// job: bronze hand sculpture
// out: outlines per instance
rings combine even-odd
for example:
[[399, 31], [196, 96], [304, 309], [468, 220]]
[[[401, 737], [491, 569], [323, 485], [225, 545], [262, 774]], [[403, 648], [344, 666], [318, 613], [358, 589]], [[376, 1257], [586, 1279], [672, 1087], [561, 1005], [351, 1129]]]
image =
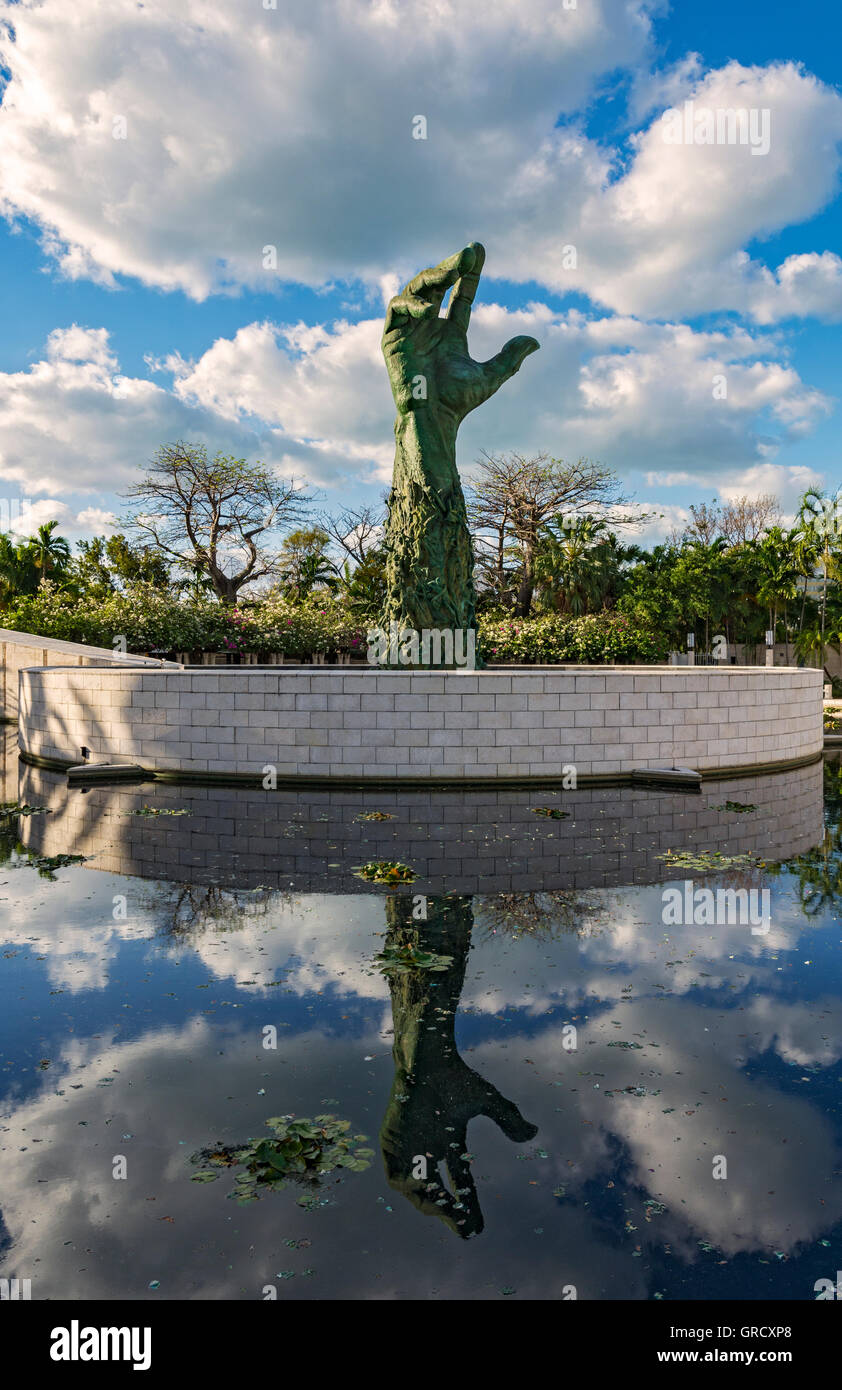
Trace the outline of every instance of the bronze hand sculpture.
[[[540, 345], [527, 335], [513, 338], [487, 363], [474, 362], [468, 353], [467, 338], [471, 309], [485, 258], [484, 247], [473, 244], [413, 278], [388, 305], [382, 345], [398, 415], [395, 424], [396, 450], [386, 538], [387, 560], [387, 597], [383, 625], [395, 621], [401, 629], [471, 629], [476, 621], [472, 547], [455, 453], [457, 430], [465, 416], [495, 393], [519, 368], [525, 357]], [[444, 296], [453, 287], [447, 315], [439, 316]]]

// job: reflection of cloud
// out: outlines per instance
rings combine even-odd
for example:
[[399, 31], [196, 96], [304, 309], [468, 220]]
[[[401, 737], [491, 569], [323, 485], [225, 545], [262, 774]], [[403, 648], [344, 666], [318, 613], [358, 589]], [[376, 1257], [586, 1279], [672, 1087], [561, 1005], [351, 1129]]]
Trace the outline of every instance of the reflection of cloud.
[[[138, 910], [132, 899], [131, 881], [114, 875], [103, 876], [82, 871], [59, 871], [56, 880], [49, 883], [29, 867], [11, 868], [5, 864], [0, 870], [4, 877], [0, 882], [5, 890], [0, 940], [31, 951], [34, 956], [44, 956], [49, 984], [74, 994], [108, 987], [111, 964], [116, 960], [121, 942], [152, 937], [157, 929], [153, 914]], [[125, 898], [127, 917], [114, 919], [113, 913], [123, 911], [116, 898]]]
[[[0, 1276], [32, 1277], [34, 1298], [260, 1298], [265, 1283], [277, 1283], [282, 1298], [426, 1297], [444, 1298], [496, 1297], [513, 1272], [507, 1222], [511, 1211], [455, 1262], [410, 1205], [394, 1201], [377, 1158], [366, 1172], [345, 1176], [349, 1189], [330, 1181], [320, 1190], [330, 1206], [307, 1216], [296, 1205], [294, 1188], [239, 1210], [225, 1199], [231, 1183], [191, 1184], [189, 1154], [217, 1139], [226, 1144], [260, 1132], [269, 1113], [314, 1114], [314, 1098], [375, 1138], [391, 1080], [390, 1060], [365, 1070], [360, 1092], [361, 1054], [377, 1049], [376, 1033], [348, 1045], [312, 1031], [285, 1040], [276, 1054], [260, 1053], [258, 1027], [241, 1032], [193, 1019], [179, 1029], [162, 1028], [126, 1044], [101, 1043], [65, 1052], [39, 1095], [16, 1108], [4, 1121], [4, 1216], [13, 1242]], [[643, 1271], [628, 1271], [626, 1257], [596, 1233], [583, 1211], [548, 1211], [548, 1194], [522, 1184], [510, 1195], [515, 1217], [533, 1227], [552, 1218], [559, 1241], [537, 1241], [528, 1266], [518, 1264], [518, 1291], [526, 1297], [560, 1297], [563, 1284], [573, 1282], [583, 1297], [595, 1297], [610, 1278], [630, 1297], [645, 1296]], [[497, 1188], [512, 1176], [511, 1144], [487, 1121], [480, 1119], [470, 1133]], [[115, 1153], [128, 1158], [128, 1179], [115, 1182], [110, 1170]], [[359, 1253], [376, 1240], [378, 1259], [361, 1263]], [[289, 1241], [307, 1237], [313, 1249], [288, 1249]], [[278, 1271], [293, 1269], [299, 1276], [287, 1283], [278, 1279]], [[319, 1283], [299, 1277], [312, 1266]], [[157, 1296], [147, 1292], [151, 1280], [161, 1283]]]
[[284, 987], [301, 997], [330, 989], [342, 996], [355, 996], [361, 999], [388, 999], [388, 989], [383, 977], [371, 969], [371, 958], [379, 948], [380, 939], [376, 934], [386, 931], [383, 899], [369, 895], [335, 896], [315, 894], [297, 897], [275, 894], [267, 912], [256, 918], [243, 914], [237, 918], [235, 931], [190, 936], [187, 941], [211, 974], [234, 979], [238, 983], [257, 980], [259, 986], [273, 980], [278, 969], [284, 968]]
[[[827, 1065], [840, 1055], [842, 1004], [832, 999], [793, 1004], [783, 997], [774, 943], [703, 935], [678, 950], [653, 923], [658, 891], [594, 894], [610, 909], [597, 934], [548, 939], [475, 934], [462, 1004], [469, 1016], [516, 1008], [529, 1016], [529, 1037], [509, 1029], [473, 1046], [465, 1060], [537, 1123], [548, 1160], [528, 1174], [489, 1120], [477, 1119], [468, 1130], [480, 1190], [502, 1194], [500, 1203], [486, 1203], [487, 1231], [458, 1261], [448, 1260], [409, 1204], [391, 1202], [379, 1162], [326, 1195], [336, 1206], [305, 1218], [290, 1191], [240, 1212], [225, 1201], [225, 1184], [191, 1185], [186, 1156], [218, 1138], [226, 1144], [259, 1132], [268, 1114], [340, 1112], [372, 1137], [378, 1130], [391, 1083], [386, 983], [367, 967], [386, 927], [381, 897], [279, 897], [263, 917], [247, 913], [218, 930], [156, 940], [156, 947], [184, 962], [197, 955], [213, 978], [230, 983], [206, 1013], [124, 1042], [75, 1034], [67, 1039], [33, 1096], [10, 1105], [2, 1138], [4, 1216], [13, 1241], [1, 1273], [33, 1278], [35, 1297], [143, 1297], [154, 1278], [169, 1298], [257, 1297], [279, 1269], [317, 1267], [319, 1297], [426, 1296], [432, 1268], [439, 1298], [489, 1296], [511, 1281], [527, 1296], [552, 1297], [569, 1281], [586, 1297], [645, 1297], [644, 1260], [629, 1269], [629, 1254], [598, 1204], [557, 1207], [550, 1194], [559, 1181], [575, 1199], [622, 1176], [623, 1203], [636, 1213], [639, 1191], [666, 1207], [650, 1224], [638, 1218], [632, 1243], [671, 1244], [676, 1255], [694, 1261], [703, 1239], [727, 1254], [773, 1248], [786, 1253], [832, 1226], [842, 1210], [829, 1178], [839, 1163], [830, 1124], [811, 1102], [808, 1084], [794, 1097], [746, 1074], [745, 1065], [773, 1050], [787, 1063]], [[83, 970], [103, 948], [106, 969], [89, 984], [101, 988], [124, 935], [151, 936], [166, 918], [174, 888], [79, 871], [52, 885], [16, 870], [13, 932], [46, 958], [44, 969], [73, 981], [73, 942]], [[285, 990], [315, 1010], [328, 993], [366, 1004], [363, 1037], [281, 1027], [277, 1053], [262, 1049], [262, 1026], [283, 1021]], [[691, 969], [744, 988], [740, 973], [755, 972], [744, 1008], [714, 1011], [681, 994], [655, 990], [668, 960], [693, 952]], [[97, 925], [108, 915], [115, 885], [127, 893], [132, 919], [109, 938]], [[553, 1238], [512, 1255], [512, 1233], [541, 1227]], [[578, 1052], [563, 1049], [559, 1025], [578, 1012]], [[373, 1229], [382, 1255], [375, 1269], [359, 1269]], [[129, 1159], [127, 1182], [111, 1179], [111, 1160], [119, 1152]], [[284, 1297], [313, 1297], [313, 1285], [296, 1278]], [[727, 1181], [711, 1178], [714, 1154], [728, 1159]], [[314, 1251], [290, 1252], [281, 1243], [307, 1235]], [[60, 901], [64, 923], [50, 936], [45, 923]], [[284, 967], [284, 989], [263, 988]], [[619, 1040], [641, 1043], [640, 1051], [608, 1046]], [[647, 1088], [644, 1095], [618, 1094], [627, 1086]], [[487, 1019], [471, 1024], [487, 1037]]]
[[[564, 938], [564, 954], [548, 961], [552, 973], [547, 974], [546, 943], [521, 935], [514, 950], [508, 938], [499, 934], [487, 937], [482, 980], [476, 982], [469, 971], [462, 1002], [478, 1012], [495, 1014], [505, 1007], [520, 1007], [536, 1015], [562, 1001], [570, 1009], [590, 999], [618, 1000], [632, 973], [646, 966], [644, 978], [647, 992], [661, 988], [675, 996], [703, 987], [709, 989], [762, 987], [774, 993], [780, 989], [779, 961], [798, 948], [802, 934], [819, 929], [821, 922], [806, 922], [794, 901], [776, 885], [773, 889], [771, 924], [766, 936], [753, 936], [747, 926], [662, 927], [662, 885], [620, 889], [590, 889], [585, 896], [592, 914], [592, 922], [582, 917], [582, 931]], [[494, 899], [475, 898], [475, 919], [480, 930], [494, 917], [487, 907]]]
[[[563, 1152], [570, 1167], [559, 1166], [557, 1174], [573, 1192], [594, 1179], [617, 1177], [617, 1140], [633, 1165], [622, 1186], [637, 1186], [668, 1209], [652, 1236], [661, 1240], [667, 1235], [688, 1254], [701, 1238], [728, 1255], [759, 1249], [792, 1252], [795, 1246], [824, 1232], [842, 1216], [842, 1192], [830, 1184], [842, 1158], [829, 1123], [807, 1098], [793, 1097], [740, 1071], [737, 1059], [761, 1052], [771, 1041], [773, 1031], [751, 1030], [757, 1020], [749, 1010], [716, 1015], [715, 1029], [710, 1011], [685, 1001], [615, 1003], [611, 1015], [578, 1024], [578, 1050], [566, 1053], [559, 1028], [529, 1038], [529, 1055], [539, 1080], [563, 1078], [557, 1093], [563, 1101]], [[477, 1046], [471, 1063], [503, 1087], [514, 1082], [494, 1043]], [[811, 1009], [795, 1005], [783, 1028], [796, 1032], [808, 1028]], [[727, 1158], [727, 1179], [714, 1180], [712, 1164], [718, 1154]], [[622, 1094], [624, 1087], [646, 1087], [647, 1095]], [[619, 1041], [636, 1042], [641, 1050], [608, 1046]], [[522, 1093], [518, 1102], [528, 1108], [529, 1100]], [[820, 1060], [833, 1061], [831, 1049]]]
[[810, 1004], [782, 1004], [768, 995], [758, 995], [745, 1009], [746, 1027], [753, 1023], [751, 1051], [757, 1054], [771, 1048], [786, 1062], [794, 1066], [830, 1066], [842, 1056], [842, 1004], [837, 997], [813, 999]]

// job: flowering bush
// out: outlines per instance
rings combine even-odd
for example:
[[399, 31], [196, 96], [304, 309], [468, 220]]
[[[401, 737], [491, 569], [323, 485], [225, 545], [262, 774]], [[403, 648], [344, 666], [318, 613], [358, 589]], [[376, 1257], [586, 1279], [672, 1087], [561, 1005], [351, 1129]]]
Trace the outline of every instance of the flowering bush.
[[198, 603], [183, 601], [153, 586], [141, 584], [123, 593], [110, 595], [102, 599], [76, 600], [46, 580], [32, 597], [21, 597], [13, 607], [0, 615], [0, 621], [6, 628], [72, 641], [113, 648], [115, 638], [124, 637], [128, 651], [171, 650], [189, 650], [204, 645], [210, 624], [218, 621], [219, 605], [207, 599]]
[[302, 658], [313, 654], [344, 653], [365, 654], [365, 634], [343, 606], [332, 598], [310, 597], [301, 604], [295, 604], [280, 595], [271, 594], [249, 611], [255, 625], [255, 649], [281, 653], [292, 658]]
[[553, 615], [531, 619], [508, 618], [498, 619], [480, 618], [478, 626], [479, 648], [487, 663], [534, 664], [581, 663], [585, 664], [659, 662], [667, 660], [669, 645], [668, 637], [643, 626], [621, 614], [606, 612], [575, 618]]
[[[339, 599], [314, 595], [298, 605], [276, 592], [229, 609], [210, 597], [180, 597], [144, 583], [102, 599], [75, 599], [46, 580], [34, 596], [22, 597], [0, 616], [0, 627], [112, 649], [116, 638], [124, 637], [128, 652], [210, 652], [280, 654], [299, 661], [314, 655], [366, 654], [366, 634]], [[478, 624], [478, 647], [488, 664], [625, 663], [665, 661], [668, 653], [669, 638], [620, 613], [608, 612], [576, 618], [553, 615], [531, 619], [480, 617]]]
[[13, 607], [0, 614], [0, 626], [44, 636], [111, 648], [116, 637], [125, 637], [128, 652], [143, 653], [152, 650], [167, 652], [202, 651], [238, 654], [245, 652], [279, 653], [299, 659], [315, 654], [354, 652], [365, 655], [365, 635], [343, 607], [331, 598], [309, 600], [297, 606], [277, 596], [243, 602], [242, 607], [226, 608], [212, 598], [183, 598], [144, 584], [102, 599], [77, 600], [46, 581], [34, 596], [19, 599]]

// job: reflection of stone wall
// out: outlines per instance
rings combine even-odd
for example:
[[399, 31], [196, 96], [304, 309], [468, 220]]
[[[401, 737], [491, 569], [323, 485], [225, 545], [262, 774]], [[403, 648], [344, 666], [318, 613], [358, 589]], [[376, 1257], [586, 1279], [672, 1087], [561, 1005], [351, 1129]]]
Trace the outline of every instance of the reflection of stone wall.
[[35, 754], [79, 762], [85, 745], [96, 759], [133, 761], [153, 769], [259, 776], [268, 763], [282, 776], [469, 778], [560, 776], [565, 764], [575, 764], [580, 776], [628, 771], [635, 767], [679, 764], [702, 769], [757, 766], [820, 753], [822, 746], [822, 672], [804, 669], [632, 667], [512, 668], [505, 672], [354, 672], [342, 667], [319, 673], [253, 668], [193, 671], [66, 667], [22, 672], [21, 747]]
[[2, 776], [2, 801], [16, 801], [18, 797], [19, 754], [17, 732], [13, 726], [0, 726], [0, 772]]
[[[156, 785], [68, 790], [62, 776], [21, 764], [19, 798], [52, 808], [50, 815], [27, 818], [20, 830], [28, 847], [41, 853], [75, 852], [93, 856], [90, 868], [171, 881], [333, 892], [370, 891], [349, 869], [368, 860], [396, 859], [413, 867], [420, 876], [411, 890], [430, 894], [514, 892], [658, 882], [673, 876], [656, 854], [687, 847], [730, 854], [749, 852], [774, 861], [805, 852], [822, 838], [822, 762], [792, 771], [705, 784], [700, 794], [676, 794], [640, 788], [591, 787], [563, 793], [509, 791], [427, 792], [276, 791]], [[147, 802], [157, 807], [190, 809], [191, 816], [150, 818], [130, 814]], [[554, 805], [570, 813], [570, 819], [555, 821], [536, 816], [533, 806]], [[717, 810], [728, 800], [752, 804], [758, 809], [746, 815]], [[373, 810], [391, 813], [393, 821], [361, 822], [360, 813]]]

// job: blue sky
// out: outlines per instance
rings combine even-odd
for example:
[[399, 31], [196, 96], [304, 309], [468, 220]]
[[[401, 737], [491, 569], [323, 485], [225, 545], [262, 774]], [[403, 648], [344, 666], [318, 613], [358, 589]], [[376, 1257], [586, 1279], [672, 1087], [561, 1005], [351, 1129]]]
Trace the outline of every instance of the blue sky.
[[[504, 0], [491, 11], [477, 0], [430, 7], [422, 0], [278, 0], [275, 12], [255, 0], [91, 0], [0, 3], [6, 83], [0, 108], [0, 258], [5, 330], [0, 341], [0, 496], [31, 499], [19, 528], [56, 516], [72, 538], [107, 529], [120, 509], [119, 494], [158, 445], [179, 436], [268, 462], [307, 481], [328, 509], [377, 498], [389, 482], [392, 407], [377, 344], [386, 300], [403, 278], [476, 238], [489, 250], [469, 341], [477, 358], [491, 356], [508, 336], [531, 331], [543, 348], [507, 387], [463, 426], [458, 460], [466, 477], [481, 447], [599, 458], [663, 518], [645, 533], [650, 540], [682, 521], [690, 501], [775, 491], [790, 514], [806, 485], [839, 486], [840, 161], [839, 8], [826, 0], [807, 6], [692, 0], [582, 0], [569, 12], [556, 0]], [[727, 107], [770, 111], [769, 154], [726, 145], [677, 148], [664, 143], [661, 114], [689, 100], [714, 111]], [[427, 140], [411, 139], [415, 114], [427, 116]], [[560, 264], [566, 244], [578, 252], [574, 274]], [[278, 269], [263, 268], [263, 247], [274, 246]], [[715, 377], [727, 381], [726, 399], [713, 399]]]

